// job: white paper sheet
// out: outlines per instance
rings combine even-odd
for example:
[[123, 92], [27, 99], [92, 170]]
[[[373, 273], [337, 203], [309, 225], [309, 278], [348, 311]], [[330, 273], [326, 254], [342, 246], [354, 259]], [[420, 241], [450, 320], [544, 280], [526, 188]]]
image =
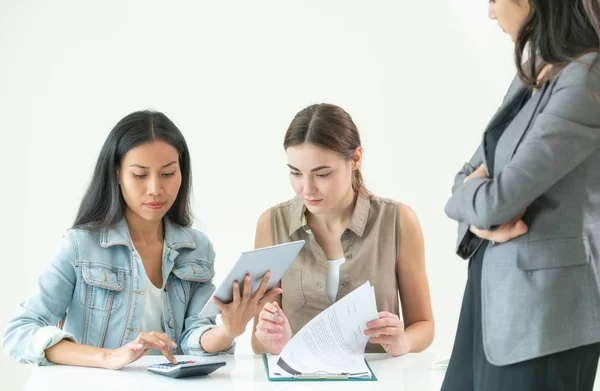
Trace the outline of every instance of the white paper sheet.
[[274, 361], [279, 364], [275, 367], [272, 372], [286, 371], [282, 368], [288, 369], [286, 375], [297, 373], [329, 373], [333, 374], [348, 373], [352, 377], [361, 377], [371, 373], [364, 360], [364, 351], [369, 338], [364, 334], [367, 322], [378, 319], [378, 315], [374, 290], [370, 283], [366, 282], [315, 317], [300, 330], [290, 341], [286, 346], [279, 357], [282, 361]]

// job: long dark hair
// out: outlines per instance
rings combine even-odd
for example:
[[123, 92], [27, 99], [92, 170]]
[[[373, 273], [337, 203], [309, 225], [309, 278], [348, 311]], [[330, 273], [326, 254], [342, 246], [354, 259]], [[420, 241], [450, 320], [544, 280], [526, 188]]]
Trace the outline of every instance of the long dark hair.
[[[339, 153], [344, 158], [351, 159], [356, 149], [362, 145], [357, 127], [348, 113], [340, 107], [332, 104], [314, 104], [298, 112], [290, 124], [284, 138], [283, 149], [307, 143]], [[370, 195], [364, 184], [360, 168], [355, 170], [352, 182], [352, 187], [355, 192], [365, 195]]]
[[[547, 64], [553, 64], [553, 70], [549, 76], [554, 76], [569, 63], [587, 52], [600, 50], [600, 5], [597, 0], [514, 0], [515, 2], [528, 1], [530, 6], [530, 11], [518, 34], [515, 47], [515, 60], [518, 74], [524, 84], [532, 88], [539, 86], [537, 78], [540, 68]], [[526, 54], [529, 61], [522, 61]]]
[[125, 202], [118, 184], [117, 172], [124, 156], [129, 150], [139, 145], [156, 140], [164, 141], [173, 146], [179, 153], [179, 162], [182, 178], [182, 183], [175, 201], [166, 214], [171, 221], [182, 226], [190, 226], [193, 219], [190, 210], [191, 176], [191, 164], [188, 148], [184, 138], [180, 131], [173, 122], [162, 113], [153, 111], [140, 111], [129, 114], [119, 121], [112, 130], [106, 139], [100, 153], [91, 180], [80, 205], [73, 227], [94, 230], [112, 227], [122, 219], [125, 213]]

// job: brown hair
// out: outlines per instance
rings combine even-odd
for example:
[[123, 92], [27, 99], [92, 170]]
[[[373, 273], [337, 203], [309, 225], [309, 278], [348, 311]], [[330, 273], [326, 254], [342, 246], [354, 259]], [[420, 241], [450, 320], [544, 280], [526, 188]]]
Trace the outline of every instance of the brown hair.
[[[361, 146], [360, 136], [357, 128], [350, 115], [339, 106], [324, 103], [309, 106], [297, 113], [288, 128], [283, 142], [284, 149], [308, 143], [324, 149], [336, 152], [346, 159], [352, 159], [357, 148]], [[355, 192], [368, 196], [369, 193], [364, 184], [360, 168], [354, 171], [352, 187]]]
[[[549, 78], [555, 77], [565, 66], [587, 52], [598, 52], [600, 45], [600, 6], [597, 0], [512, 0], [516, 3], [527, 1], [530, 6], [530, 12], [518, 34], [515, 47], [515, 61], [518, 74], [524, 84], [532, 88], [538, 87]], [[552, 63], [553, 69], [547, 77], [538, 82], [538, 75], [543, 66]], [[528, 57], [527, 61], [523, 61], [524, 57]]]

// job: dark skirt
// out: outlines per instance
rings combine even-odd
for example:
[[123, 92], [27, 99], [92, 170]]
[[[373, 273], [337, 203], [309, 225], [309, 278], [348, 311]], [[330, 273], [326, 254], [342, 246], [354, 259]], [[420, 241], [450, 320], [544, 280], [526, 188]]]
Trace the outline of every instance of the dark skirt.
[[505, 366], [494, 366], [487, 361], [483, 348], [482, 333], [481, 294], [481, 283], [483, 256], [488, 242], [486, 241], [479, 248], [469, 262], [468, 277], [463, 299], [455, 341], [449, 364], [441, 390], [446, 391], [465, 391], [528, 390], [592, 391], [600, 354], [600, 343], [592, 344]]

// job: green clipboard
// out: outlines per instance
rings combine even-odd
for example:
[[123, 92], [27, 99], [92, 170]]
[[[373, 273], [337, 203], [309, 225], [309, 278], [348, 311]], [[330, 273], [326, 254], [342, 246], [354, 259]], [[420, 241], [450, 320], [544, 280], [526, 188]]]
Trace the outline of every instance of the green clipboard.
[[369, 369], [372, 375], [372, 378], [358, 378], [360, 377], [353, 378], [343, 374], [329, 374], [325, 375], [321, 374], [309, 374], [290, 377], [278, 377], [274, 378], [270, 377], [269, 365], [267, 355], [263, 354], [262, 356], [265, 369], [268, 380], [273, 382], [282, 381], [351, 381], [379, 381], [365, 358], [365, 363]]

